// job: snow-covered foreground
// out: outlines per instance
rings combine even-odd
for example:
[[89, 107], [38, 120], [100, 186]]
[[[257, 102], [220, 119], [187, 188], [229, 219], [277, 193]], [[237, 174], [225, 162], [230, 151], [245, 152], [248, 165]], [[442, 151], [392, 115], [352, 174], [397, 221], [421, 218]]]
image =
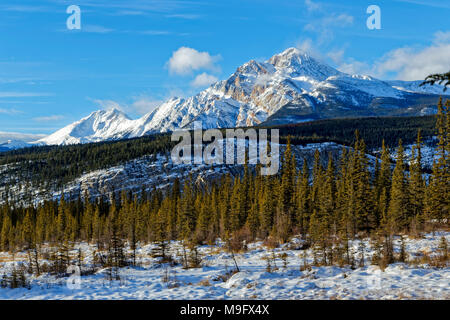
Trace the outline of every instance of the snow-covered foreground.
[[[138, 256], [141, 266], [120, 269], [120, 280], [108, 281], [104, 268], [92, 275], [81, 277], [81, 289], [70, 289], [67, 285], [67, 278], [57, 278], [47, 275], [30, 278], [32, 288], [0, 289], [0, 299], [450, 299], [450, 267], [442, 268], [435, 268], [425, 264], [418, 265], [398, 263], [390, 265], [382, 272], [378, 266], [369, 265], [372, 252], [368, 243], [365, 250], [366, 266], [355, 270], [331, 266], [327, 267], [315, 267], [302, 271], [300, 269], [304, 262], [302, 255], [304, 251], [296, 250], [300, 241], [295, 239], [291, 243], [276, 249], [268, 249], [259, 242], [250, 244], [247, 252], [235, 255], [241, 271], [232, 275], [234, 263], [230, 254], [223, 251], [220, 245], [200, 247], [203, 258], [203, 267], [185, 270], [180, 266], [159, 265], [150, 255], [153, 245], [146, 245], [138, 249]], [[406, 247], [410, 261], [424, 254], [433, 255], [438, 251], [440, 237], [444, 236], [450, 241], [450, 232], [438, 232], [433, 235], [428, 233], [423, 239], [406, 239]], [[0, 253], [0, 274], [8, 273], [13, 263], [9, 254]], [[172, 255], [180, 254], [181, 248], [178, 243], [172, 243], [171, 250]], [[272, 272], [267, 272], [267, 259], [276, 256], [275, 263], [271, 262]], [[93, 247], [86, 244], [76, 246], [92, 253]], [[358, 251], [359, 244], [357, 240], [351, 244], [354, 252]], [[287, 267], [281, 258], [283, 252], [287, 254]], [[88, 253], [85, 260], [86, 265], [90, 263], [92, 254]], [[17, 254], [15, 260], [26, 259], [25, 255]], [[312, 263], [310, 248], [308, 261]]]

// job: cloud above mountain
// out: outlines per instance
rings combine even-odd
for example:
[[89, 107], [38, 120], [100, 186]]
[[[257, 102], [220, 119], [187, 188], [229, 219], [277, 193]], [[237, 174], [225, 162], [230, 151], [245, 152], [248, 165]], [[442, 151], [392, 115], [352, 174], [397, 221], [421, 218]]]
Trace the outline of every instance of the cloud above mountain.
[[143, 97], [138, 97], [132, 104], [130, 109], [140, 115], [143, 115], [148, 113], [154, 110], [155, 109], [165, 101], [163, 100], [153, 99], [148, 97], [142, 96]]
[[408, 81], [417, 80], [421, 80], [430, 74], [447, 72], [450, 67], [450, 31], [439, 31], [434, 34], [433, 40], [429, 46], [419, 48], [412, 46], [407, 46], [394, 49], [388, 52], [374, 62], [370, 63], [350, 58], [343, 58], [341, 54], [341, 62], [339, 66], [340, 71], [349, 73], [368, 74], [382, 78], [388, 78]]
[[396, 75], [396, 78], [402, 80], [414, 80], [423, 79], [430, 74], [436, 73], [440, 73], [448, 71], [450, 67], [450, 32], [436, 32], [433, 43], [429, 46], [421, 49], [417, 49], [409, 47], [404, 47], [393, 50], [387, 53], [375, 67], [377, 73], [383, 75], [393, 71]]
[[183, 75], [187, 75], [191, 74], [195, 71], [204, 70], [218, 71], [220, 68], [216, 64], [217, 61], [220, 60], [220, 55], [214, 56], [207, 52], [200, 52], [195, 49], [187, 47], [181, 47], [173, 53], [167, 64], [171, 74]]
[[218, 81], [218, 78], [212, 75], [205, 73], [200, 73], [202, 74], [197, 75], [195, 79], [191, 82], [191, 86], [198, 88], [199, 87], [203, 87], [208, 86]]

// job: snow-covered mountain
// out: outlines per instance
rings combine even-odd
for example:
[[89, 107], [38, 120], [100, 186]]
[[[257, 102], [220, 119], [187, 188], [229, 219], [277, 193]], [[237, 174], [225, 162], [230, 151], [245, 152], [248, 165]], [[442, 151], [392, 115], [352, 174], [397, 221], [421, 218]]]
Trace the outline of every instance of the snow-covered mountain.
[[30, 146], [33, 144], [30, 144], [22, 140], [8, 140], [8, 141], [1, 143], [0, 144], [0, 151], [7, 151], [17, 149], [25, 148]]
[[43, 143], [51, 145], [62, 145], [82, 143], [103, 141], [109, 139], [115, 139], [122, 138], [121, 133], [126, 131], [135, 124], [135, 120], [130, 119], [126, 114], [116, 109], [106, 110], [102, 110], [91, 113], [90, 115], [57, 131], [49, 136], [39, 140], [38, 143]]
[[32, 142], [42, 138], [47, 135], [41, 134], [31, 134], [11, 132], [6, 132], [0, 131], [0, 152], [5, 151], [23, 148], [32, 146], [33, 144]]
[[47, 144], [69, 144], [135, 137], [157, 132], [167, 132], [182, 128], [189, 128], [193, 121], [202, 121], [203, 128], [221, 128], [259, 125], [263, 123], [270, 124], [290, 123], [325, 118], [388, 115], [420, 115], [433, 113], [437, 99], [437, 94], [442, 94], [442, 87], [436, 86], [419, 87], [420, 81], [409, 82], [401, 81], [382, 81], [369, 76], [351, 75], [343, 73], [294, 48], [290, 48], [264, 62], [252, 60], [238, 68], [227, 80], [219, 81], [197, 95], [185, 99], [179, 98], [172, 98], [141, 118], [132, 120], [119, 110], [98, 111], [38, 141]]

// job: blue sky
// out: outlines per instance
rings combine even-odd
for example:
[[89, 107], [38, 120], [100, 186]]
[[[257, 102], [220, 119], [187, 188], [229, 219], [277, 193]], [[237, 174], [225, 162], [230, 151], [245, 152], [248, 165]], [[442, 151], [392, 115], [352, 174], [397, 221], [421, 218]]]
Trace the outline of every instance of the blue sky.
[[[297, 47], [345, 72], [370, 74], [379, 78], [412, 80], [421, 79], [428, 73], [448, 71], [450, 64], [450, 28], [448, 24], [450, 2], [433, 0], [378, 1], [260, 0], [195, 1], [147, 0], [27, 0], [13, 1], [3, 0], [0, 4], [0, 132], [50, 133], [101, 108], [119, 107], [133, 118], [140, 116], [171, 96], [187, 96], [197, 93], [214, 80], [227, 78], [240, 65], [251, 59], [264, 60], [289, 47]], [[81, 30], [68, 30], [66, 26], [67, 15], [66, 10], [69, 5], [78, 5], [81, 9]], [[369, 30], [366, 25], [368, 5], [377, 4], [381, 10], [381, 30]]]

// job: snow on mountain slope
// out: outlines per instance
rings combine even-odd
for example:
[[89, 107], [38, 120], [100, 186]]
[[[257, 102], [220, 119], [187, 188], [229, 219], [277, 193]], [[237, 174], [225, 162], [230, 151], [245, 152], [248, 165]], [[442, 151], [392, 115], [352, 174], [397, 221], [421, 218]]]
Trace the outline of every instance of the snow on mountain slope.
[[122, 112], [116, 109], [112, 109], [107, 111], [101, 110], [92, 113], [88, 116], [57, 131], [49, 136], [37, 141], [37, 143], [44, 143], [50, 145], [62, 145], [101, 141], [109, 139], [121, 138], [134, 123], [134, 120], [132, 120]]
[[395, 80], [391, 81], [386, 81], [390, 86], [391, 84], [393, 88], [404, 91], [408, 92], [417, 93], [424, 93], [435, 94], [439, 95], [444, 93], [443, 92], [444, 86], [438, 84], [432, 85], [427, 84], [423, 86], [419, 85], [423, 82], [421, 81], [408, 81]]
[[4, 132], [0, 131], [0, 152], [5, 151], [24, 148], [34, 145], [31, 143], [46, 136], [42, 134], [28, 134], [12, 132]]
[[183, 128], [190, 128], [193, 121], [202, 121], [203, 128], [217, 128], [260, 125], [281, 110], [282, 116], [272, 120], [278, 123], [296, 122], [311, 119], [335, 117], [389, 115], [392, 110], [401, 110], [414, 105], [407, 115], [419, 115], [433, 113], [432, 104], [437, 98], [433, 95], [442, 94], [442, 87], [436, 86], [419, 87], [420, 81], [411, 82], [399, 81], [382, 81], [369, 76], [351, 75], [343, 73], [294, 48], [290, 48], [264, 62], [250, 61], [241, 66], [228, 79], [219, 81], [191, 98], [173, 98], [160, 105], [157, 109], [139, 119], [132, 120], [118, 110], [98, 111], [83, 119], [70, 125], [39, 141], [46, 144], [69, 144], [135, 137], [158, 132], [168, 132]]
[[3, 143], [0, 143], [0, 151], [5, 151], [23, 148], [29, 147], [32, 145], [22, 140], [9, 140]]

